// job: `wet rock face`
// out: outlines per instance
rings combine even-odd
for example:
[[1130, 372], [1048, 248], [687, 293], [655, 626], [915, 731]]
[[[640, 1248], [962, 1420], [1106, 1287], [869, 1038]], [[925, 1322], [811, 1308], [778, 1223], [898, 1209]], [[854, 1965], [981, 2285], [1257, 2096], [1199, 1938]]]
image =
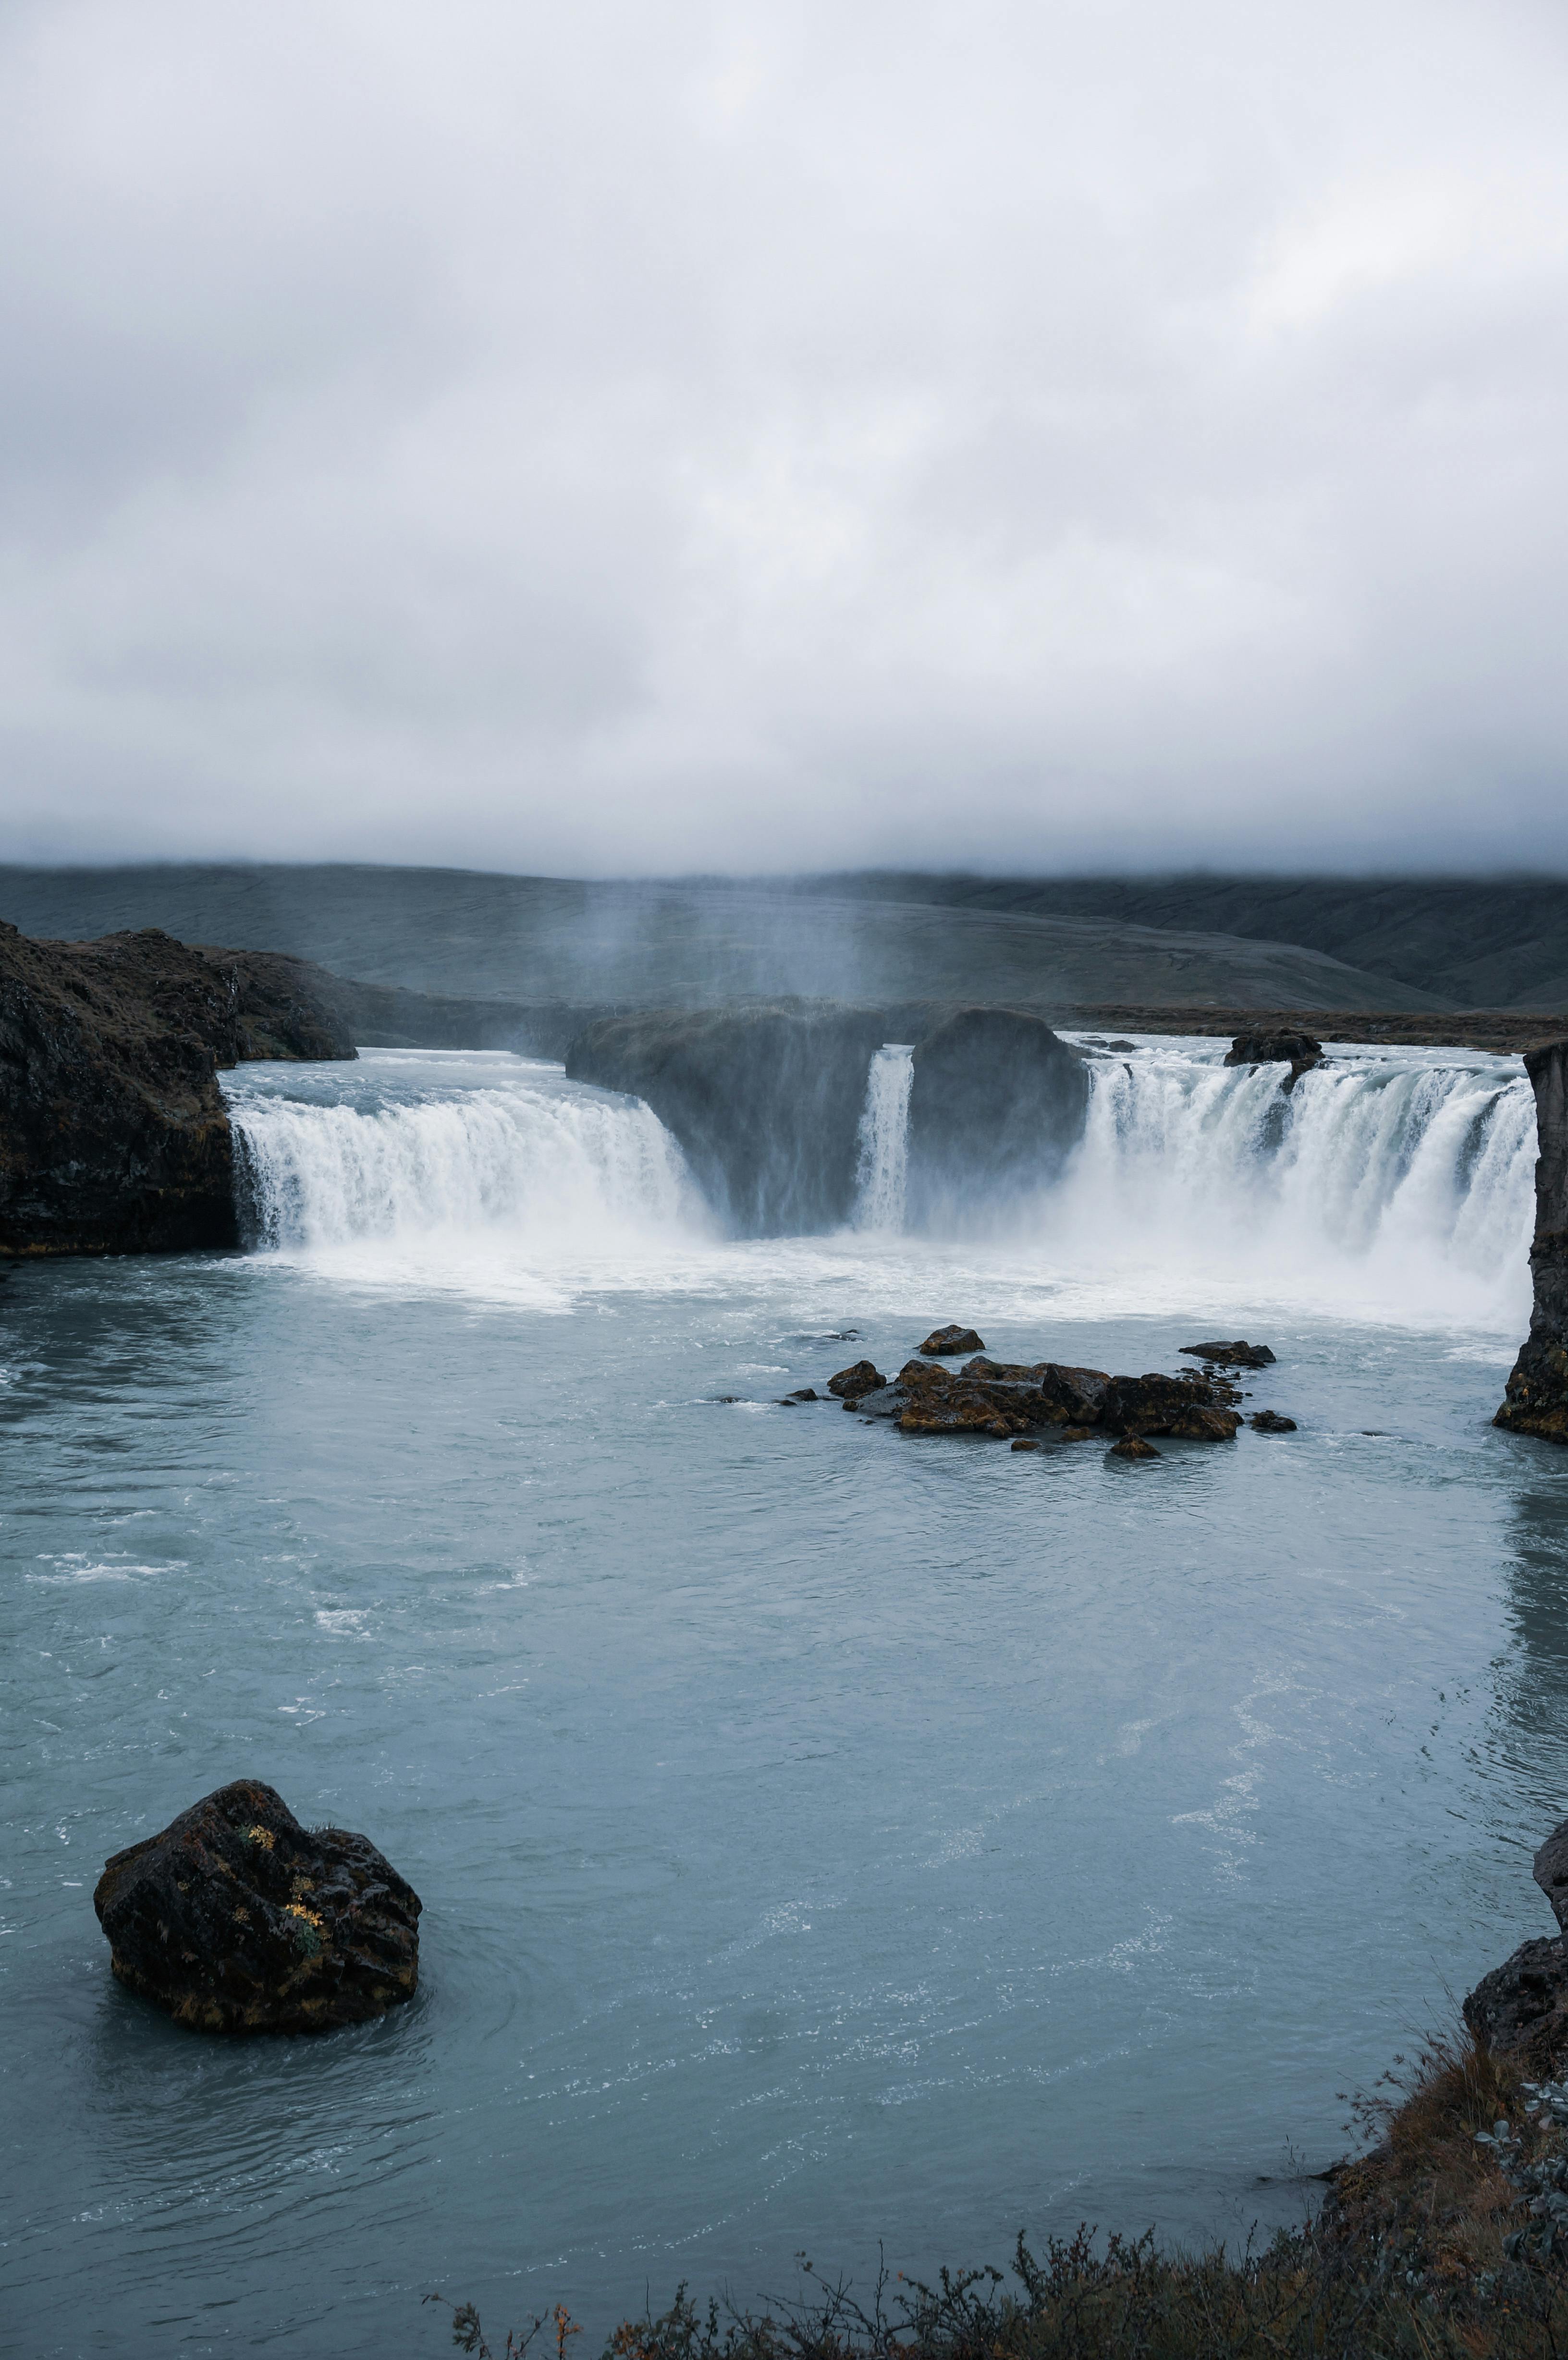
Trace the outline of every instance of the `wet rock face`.
[[1107, 1456], [1120, 1459], [1132, 1460], [1157, 1459], [1161, 1454], [1150, 1444], [1137, 1435], [1127, 1435], [1111, 1446]]
[[835, 1373], [828, 1381], [827, 1390], [830, 1393], [849, 1402], [886, 1386], [888, 1380], [867, 1360], [863, 1360]]
[[1304, 1032], [1290, 1028], [1258, 1029], [1236, 1036], [1224, 1062], [1227, 1067], [1280, 1063], [1290, 1066], [1282, 1087], [1289, 1092], [1301, 1075], [1322, 1061], [1323, 1053], [1320, 1043]]
[[1251, 1415], [1247, 1422], [1255, 1431], [1265, 1434], [1280, 1435], [1297, 1431], [1297, 1421], [1270, 1410], [1263, 1410]]
[[1493, 1421], [1503, 1428], [1568, 1445], [1568, 1041], [1527, 1053], [1525, 1063], [1536, 1099], [1539, 1147], [1536, 1173], [1536, 1221], [1530, 1257], [1533, 1298], [1530, 1329], [1507, 1383], [1505, 1398]]
[[870, 1060], [887, 1036], [884, 1014], [823, 1001], [802, 1006], [656, 1011], [591, 1022], [570, 1044], [565, 1062], [568, 1077], [640, 1096], [676, 1138], [706, 1199], [737, 1235], [813, 1233], [845, 1221], [855, 1203], [859, 1133]]
[[1527, 2067], [1542, 2075], [1553, 2075], [1568, 2051], [1568, 1962], [1561, 1937], [1527, 1940], [1499, 1967], [1486, 1974], [1463, 2003], [1464, 2020], [1476, 2038], [1496, 2052], [1517, 2056]]
[[353, 1057], [354, 1047], [312, 998], [304, 964], [278, 957], [195, 950], [152, 928], [82, 945], [31, 941], [0, 923], [0, 1255], [204, 1250], [236, 1243], [232, 1139], [216, 1071], [248, 1057]]
[[1107, 1383], [1101, 1405], [1100, 1424], [1111, 1431], [1128, 1436], [1167, 1434], [1180, 1437], [1208, 1440], [1231, 1439], [1242, 1423], [1239, 1415], [1222, 1404], [1221, 1389], [1199, 1375], [1174, 1377], [1149, 1372], [1140, 1377], [1114, 1377]]
[[911, 1226], [942, 1228], [1010, 1197], [1033, 1192], [1053, 1181], [1083, 1135], [1089, 1089], [1086, 1062], [1039, 1017], [1008, 1009], [969, 1008], [950, 1015], [917, 1041], [913, 1054], [907, 1190]]
[[237, 1781], [216, 1791], [177, 1818], [159, 1834], [111, 1857], [94, 1893], [94, 1907], [111, 1947], [115, 1977], [193, 2029], [226, 2033], [319, 2031], [377, 2016], [413, 1994], [418, 1977], [419, 1898], [365, 1837], [338, 1829], [304, 1829], [273, 1789], [257, 1781]]
[[1533, 1879], [1545, 1895], [1562, 1930], [1568, 1933], [1568, 1820], [1563, 1820], [1537, 1850], [1532, 1865]]

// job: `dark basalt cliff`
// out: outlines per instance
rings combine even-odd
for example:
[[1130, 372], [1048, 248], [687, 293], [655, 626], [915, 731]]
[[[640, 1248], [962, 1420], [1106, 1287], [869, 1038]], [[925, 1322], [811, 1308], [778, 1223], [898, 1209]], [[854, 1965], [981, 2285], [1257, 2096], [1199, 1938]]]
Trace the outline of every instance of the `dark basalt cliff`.
[[917, 1003], [878, 1008], [822, 1001], [625, 1015], [589, 1023], [570, 1044], [565, 1061], [569, 1077], [640, 1096], [677, 1139], [707, 1199], [735, 1232], [755, 1235], [819, 1231], [840, 1225], [852, 1216], [870, 1061], [878, 1048], [895, 1041], [913, 1043], [908, 1186], [910, 1225], [952, 1220], [964, 1204], [1050, 1181], [1082, 1132], [1089, 1087], [1083, 1063], [1037, 1014]]
[[313, 993], [302, 963], [271, 955], [194, 950], [151, 928], [84, 945], [30, 941], [0, 923], [0, 1255], [177, 1251], [226, 1246], [236, 1242], [231, 1133], [216, 1073], [246, 1058], [352, 1058], [354, 1043]]
[[888, 1036], [885, 1012], [827, 1002], [798, 1007], [761, 1006], [725, 1011], [664, 1011], [604, 1019], [587, 1026], [569, 1046], [567, 1076], [640, 1097], [674, 1133], [709, 1204], [740, 1234], [811, 1233], [846, 1219], [855, 1197], [858, 1132], [871, 1057]]
[[1000, 1201], [1051, 1183], [1083, 1132], [1090, 1088], [1084, 1061], [1037, 1014], [1004, 1008], [965, 1008], [937, 1022], [915, 1045], [909, 1120], [909, 1214], [914, 1226], [953, 1226], [977, 1200], [995, 1209]]
[[1527, 1053], [1525, 1063], [1536, 1098], [1539, 1146], [1536, 1172], [1536, 1223], [1530, 1255], [1533, 1303], [1530, 1329], [1508, 1383], [1496, 1425], [1568, 1445], [1568, 1041], [1560, 1041]]

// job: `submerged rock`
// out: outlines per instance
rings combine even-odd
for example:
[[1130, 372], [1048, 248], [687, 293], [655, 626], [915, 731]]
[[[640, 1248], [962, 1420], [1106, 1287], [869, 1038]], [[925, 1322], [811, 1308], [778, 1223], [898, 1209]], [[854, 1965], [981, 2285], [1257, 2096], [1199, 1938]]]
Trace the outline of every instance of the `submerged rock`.
[[1233, 1341], [1215, 1341], [1191, 1345], [1179, 1348], [1181, 1354], [1197, 1358], [1207, 1363], [1228, 1367], [1258, 1368], [1274, 1364], [1277, 1357], [1267, 1345], [1253, 1345], [1242, 1338]]
[[863, 1360], [839, 1371], [828, 1380], [828, 1393], [850, 1403], [861, 1395], [887, 1385], [887, 1377], [877, 1371], [870, 1360]]
[[1287, 1027], [1258, 1029], [1236, 1036], [1224, 1062], [1227, 1067], [1283, 1062], [1291, 1068], [1282, 1086], [1289, 1093], [1301, 1075], [1323, 1060], [1321, 1043], [1305, 1032]]
[[1116, 1459], [1131, 1460], [1155, 1459], [1162, 1456], [1156, 1448], [1140, 1436], [1130, 1433], [1113, 1444], [1106, 1455]]
[[1297, 1421], [1270, 1410], [1266, 1409], [1251, 1415], [1247, 1422], [1255, 1431], [1264, 1434], [1279, 1435], [1298, 1431]]
[[366, 1837], [336, 1829], [305, 1830], [270, 1786], [238, 1780], [207, 1796], [155, 1836], [112, 1856], [94, 1892], [94, 1908], [111, 1946], [115, 1977], [191, 2028], [222, 2033], [310, 2031], [373, 2018], [411, 1996], [417, 1985], [419, 1898]]
[[1525, 1063], [1536, 1099], [1539, 1153], [1536, 1168], [1536, 1220], [1530, 1253], [1532, 1307], [1529, 1331], [1507, 1383], [1505, 1399], [1493, 1422], [1500, 1427], [1568, 1445], [1568, 1040], [1527, 1053]]
[[936, 1357], [950, 1357], [964, 1353], [984, 1353], [984, 1341], [974, 1328], [955, 1324], [948, 1324], [934, 1330], [918, 1349], [921, 1355]]
[[1039, 1450], [1041, 1447], [1038, 1440], [1032, 1437], [1020, 1436], [1014, 1438], [1009, 1446], [1014, 1452], [1034, 1452]]

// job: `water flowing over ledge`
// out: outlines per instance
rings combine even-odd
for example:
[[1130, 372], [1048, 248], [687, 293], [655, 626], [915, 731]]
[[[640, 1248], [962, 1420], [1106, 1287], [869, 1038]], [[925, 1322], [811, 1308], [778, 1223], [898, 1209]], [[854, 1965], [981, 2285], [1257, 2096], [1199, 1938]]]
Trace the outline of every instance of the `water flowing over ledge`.
[[254, 1069], [227, 1084], [231, 1115], [239, 1142], [244, 1221], [253, 1242], [265, 1248], [309, 1250], [442, 1234], [507, 1233], [538, 1250], [628, 1244], [701, 1224], [701, 1207], [676, 1142], [640, 1103], [561, 1084], [559, 1070], [510, 1057], [372, 1053], [340, 1084], [317, 1082], [307, 1098], [296, 1068]]
[[[1141, 1270], [1190, 1278], [1193, 1288], [1250, 1283], [1268, 1295], [1453, 1326], [1521, 1328], [1527, 1309], [1536, 1117], [1529, 1084], [1509, 1061], [1445, 1052], [1339, 1053], [1285, 1092], [1279, 1067], [1225, 1068], [1220, 1043], [1159, 1040], [1116, 1051], [1088, 1048], [1089, 1093], [1082, 1139], [1057, 1176], [1042, 1185], [1015, 1175], [933, 1221], [909, 1200], [912, 1063], [907, 1045], [885, 1043], [867, 1061], [851, 1229], [830, 1233], [886, 1254], [903, 1239], [1001, 1254], [1020, 1274], [1048, 1266], [1077, 1279]], [[239, 1143], [245, 1232], [259, 1247], [304, 1253], [399, 1240], [458, 1240], [486, 1256], [520, 1255], [537, 1265], [607, 1251], [628, 1259], [674, 1244], [712, 1246], [717, 1229], [673, 1137], [640, 1099], [565, 1080], [559, 1068], [506, 1056], [378, 1052], [352, 1067], [247, 1067], [225, 1084]], [[802, 1113], [797, 1155], [809, 1150], [810, 1106]]]

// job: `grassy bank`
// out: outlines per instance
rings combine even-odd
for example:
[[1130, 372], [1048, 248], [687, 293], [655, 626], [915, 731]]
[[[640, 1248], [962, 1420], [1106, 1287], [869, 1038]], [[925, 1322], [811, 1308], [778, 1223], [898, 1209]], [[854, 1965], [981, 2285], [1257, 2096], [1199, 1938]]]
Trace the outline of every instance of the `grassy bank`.
[[[804, 2265], [799, 2297], [754, 2312], [718, 2300], [697, 2305], [682, 2287], [667, 2311], [621, 2323], [607, 2339], [603, 2360], [1555, 2360], [1568, 2352], [1568, 2093], [1546, 2095], [1466, 2035], [1429, 2046], [1381, 2094], [1356, 2107], [1375, 2144], [1338, 2171], [1318, 2220], [1256, 2252], [1176, 2256], [1157, 2252], [1152, 2237], [1051, 2239], [1038, 2255], [1020, 2238], [1009, 2270], [942, 2271], [933, 2286], [886, 2276], [869, 2290], [822, 2282]], [[476, 2360], [567, 2359], [579, 2329], [564, 2309], [491, 2341], [472, 2305], [452, 2311], [453, 2342]]]

